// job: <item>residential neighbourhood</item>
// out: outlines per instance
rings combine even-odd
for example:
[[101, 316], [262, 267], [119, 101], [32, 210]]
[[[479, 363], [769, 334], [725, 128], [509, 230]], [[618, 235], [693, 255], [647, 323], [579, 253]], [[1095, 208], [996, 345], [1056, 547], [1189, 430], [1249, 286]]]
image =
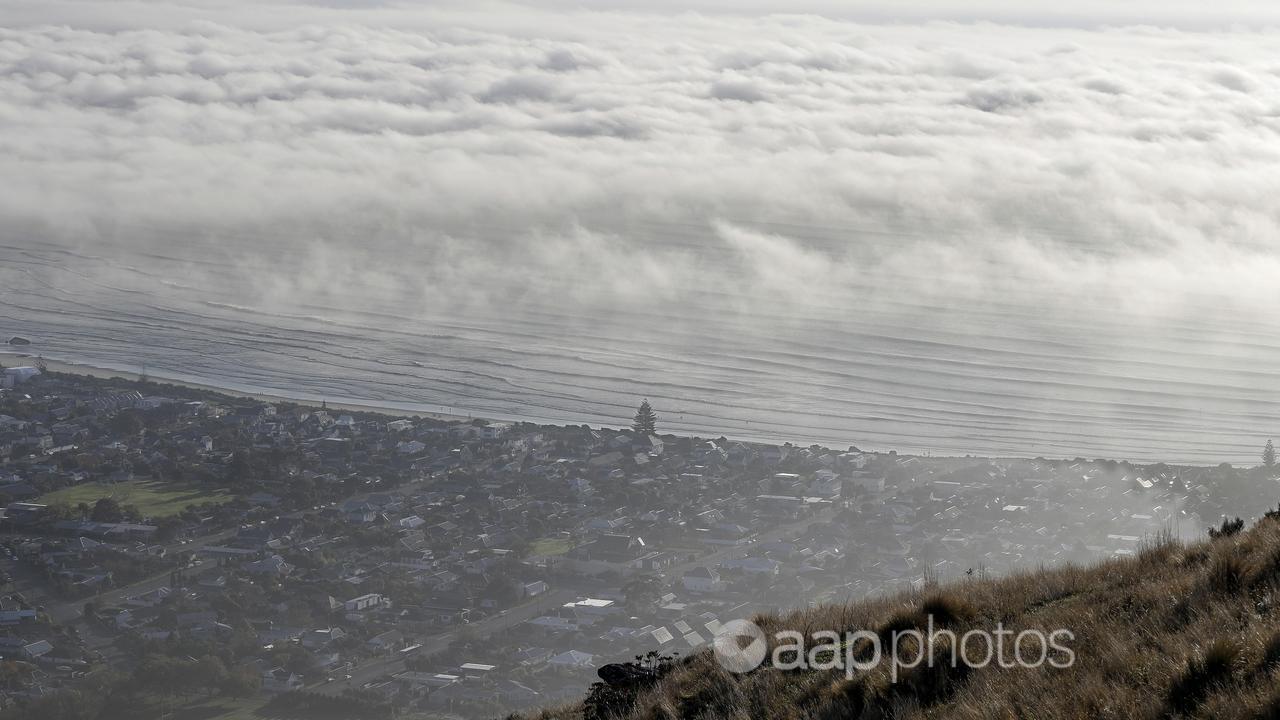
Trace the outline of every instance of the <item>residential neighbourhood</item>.
[[708, 643], [722, 623], [766, 609], [845, 601], [944, 579], [1130, 554], [1158, 533], [1197, 534], [1224, 513], [1247, 513], [1273, 503], [1243, 469], [1131, 465], [1103, 460], [939, 458], [641, 433], [632, 430], [408, 417], [238, 398], [175, 386], [9, 368], [0, 398], [0, 656], [14, 664], [0, 690], [0, 704], [18, 709], [107, 677], [153, 694], [147, 679], [205, 673], [191, 683], [209, 694], [286, 712], [316, 694], [404, 715], [482, 717], [580, 697], [596, 679], [596, 668], [653, 650], [682, 656]]

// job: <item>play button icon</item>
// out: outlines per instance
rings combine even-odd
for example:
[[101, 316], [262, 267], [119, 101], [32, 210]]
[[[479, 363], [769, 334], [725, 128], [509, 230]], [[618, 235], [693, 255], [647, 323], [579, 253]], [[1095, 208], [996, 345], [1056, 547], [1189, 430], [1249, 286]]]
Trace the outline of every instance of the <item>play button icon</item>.
[[746, 620], [733, 620], [723, 625], [717, 633], [713, 642], [714, 653], [719, 664], [731, 673], [746, 673], [760, 666], [767, 654], [767, 643], [763, 631], [753, 622]]

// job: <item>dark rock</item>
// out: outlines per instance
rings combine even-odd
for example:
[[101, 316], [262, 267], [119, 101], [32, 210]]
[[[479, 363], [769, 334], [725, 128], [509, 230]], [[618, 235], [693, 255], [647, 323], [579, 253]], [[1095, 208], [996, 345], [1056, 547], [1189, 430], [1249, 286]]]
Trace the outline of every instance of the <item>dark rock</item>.
[[597, 671], [598, 676], [607, 684], [611, 686], [621, 686], [630, 685], [653, 676], [652, 673], [631, 663], [616, 663], [602, 666]]

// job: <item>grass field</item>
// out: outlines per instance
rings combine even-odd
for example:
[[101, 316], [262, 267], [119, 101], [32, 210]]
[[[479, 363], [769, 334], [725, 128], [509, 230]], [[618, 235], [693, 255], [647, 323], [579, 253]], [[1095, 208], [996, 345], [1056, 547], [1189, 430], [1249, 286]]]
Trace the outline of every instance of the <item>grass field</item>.
[[530, 553], [534, 555], [553, 556], [566, 554], [572, 547], [571, 541], [563, 538], [544, 538], [531, 542]]
[[123, 505], [133, 505], [143, 516], [160, 517], [174, 515], [191, 505], [207, 502], [222, 503], [231, 500], [232, 496], [224, 491], [218, 490], [211, 491], [186, 485], [180, 485], [153, 480], [134, 480], [111, 485], [92, 483], [86, 483], [48, 493], [40, 497], [37, 502], [48, 504], [55, 503], [64, 503], [74, 507], [80, 503], [92, 505], [101, 498], [112, 498]]

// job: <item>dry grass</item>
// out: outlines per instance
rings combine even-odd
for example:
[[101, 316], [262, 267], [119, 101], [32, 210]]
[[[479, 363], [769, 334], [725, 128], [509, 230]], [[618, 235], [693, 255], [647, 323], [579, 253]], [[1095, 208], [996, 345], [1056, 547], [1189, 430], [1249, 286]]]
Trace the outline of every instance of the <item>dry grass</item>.
[[[1055, 720], [1106, 718], [1280, 718], [1280, 622], [1280, 519], [1271, 518], [1246, 531], [1218, 533], [1215, 540], [1185, 546], [1168, 536], [1146, 544], [1135, 558], [1110, 560], [1091, 567], [1070, 566], [991, 580], [970, 580], [865, 602], [805, 610], [781, 617], [768, 615], [755, 618], [768, 635], [789, 628], [807, 636], [818, 630], [885, 630], [923, 628], [927, 618], [959, 635], [969, 629], [993, 629], [998, 622], [1008, 629], [1071, 630], [1076, 661], [1070, 668], [953, 667], [946, 661], [904, 672], [893, 683], [885, 665], [847, 680], [842, 670], [784, 671], [767, 666], [745, 675], [730, 675], [705, 651], [688, 657], [654, 687], [642, 693], [626, 720], [696, 718], [715, 720], [762, 718], [805, 720], [894, 720], [1020, 718]], [[579, 707], [544, 711], [543, 720], [581, 718]], [[951, 652], [945, 643], [934, 648], [935, 656]]]

